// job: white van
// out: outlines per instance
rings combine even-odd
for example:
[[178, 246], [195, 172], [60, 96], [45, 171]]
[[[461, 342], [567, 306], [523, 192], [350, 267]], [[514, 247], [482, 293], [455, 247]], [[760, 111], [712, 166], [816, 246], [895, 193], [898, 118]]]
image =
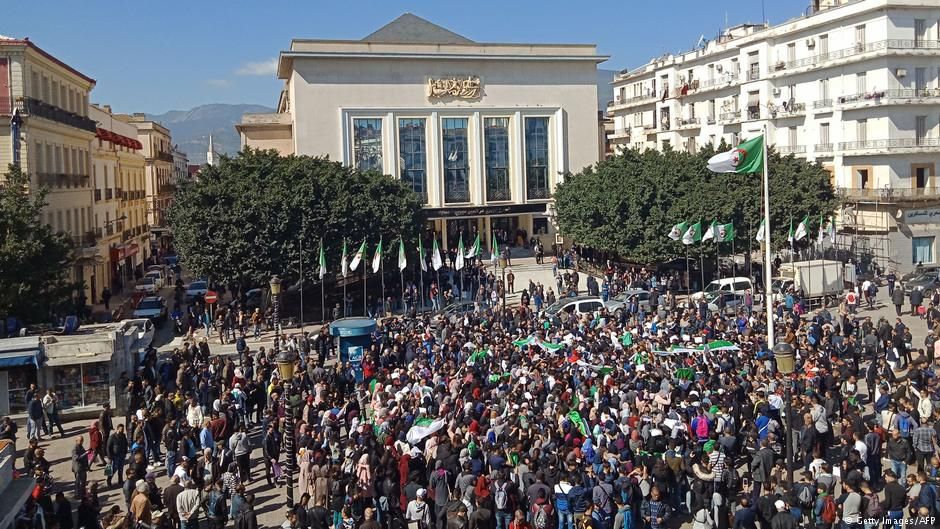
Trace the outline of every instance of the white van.
[[711, 294], [738, 292], [742, 293], [749, 289], [754, 294], [752, 282], [748, 277], [732, 277], [730, 278], [725, 278], [713, 281], [706, 286], [704, 290], [693, 294], [693, 299], [701, 299], [706, 293]]

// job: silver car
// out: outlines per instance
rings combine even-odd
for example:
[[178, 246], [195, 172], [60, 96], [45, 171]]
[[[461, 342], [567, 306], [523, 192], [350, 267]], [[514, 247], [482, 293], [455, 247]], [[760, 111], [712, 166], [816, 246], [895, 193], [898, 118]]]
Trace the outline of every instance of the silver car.
[[649, 311], [650, 306], [649, 302], [650, 292], [644, 289], [629, 289], [621, 292], [606, 302], [605, 306], [609, 312], [618, 316], [621, 311], [625, 310], [630, 300], [633, 296], [637, 296], [639, 306], [645, 311]]

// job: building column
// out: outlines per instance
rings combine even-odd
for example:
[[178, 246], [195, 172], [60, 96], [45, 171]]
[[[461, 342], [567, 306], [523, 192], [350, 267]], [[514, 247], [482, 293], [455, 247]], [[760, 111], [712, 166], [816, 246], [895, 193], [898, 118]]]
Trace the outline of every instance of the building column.
[[442, 161], [442, 140], [439, 116], [437, 112], [432, 112], [427, 122], [427, 174], [428, 204], [432, 207], [441, 207], [443, 204], [443, 187], [442, 182], [443, 178]]
[[481, 205], [485, 203], [484, 183], [485, 179], [484, 172], [485, 159], [484, 158], [483, 135], [483, 124], [480, 112], [474, 112], [470, 120], [472, 133], [468, 135], [470, 140], [469, 150], [474, 154], [471, 158], [472, 162], [469, 175], [470, 181], [470, 186], [471, 202], [476, 205]]
[[513, 114], [511, 130], [510, 155], [511, 194], [514, 203], [522, 204], [526, 203], [525, 188], [525, 169], [524, 165], [525, 157], [524, 132], [524, 119], [521, 112], [518, 111]]

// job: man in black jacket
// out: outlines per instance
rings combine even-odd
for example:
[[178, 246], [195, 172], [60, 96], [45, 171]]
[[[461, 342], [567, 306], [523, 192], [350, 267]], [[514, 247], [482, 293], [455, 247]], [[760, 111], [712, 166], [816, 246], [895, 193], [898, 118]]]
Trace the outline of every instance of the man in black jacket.
[[118, 480], [118, 486], [122, 488], [124, 480], [124, 470], [128, 449], [128, 441], [125, 433], [123, 424], [118, 424], [117, 429], [113, 434], [108, 437], [106, 448], [112, 471], [107, 478], [107, 483], [108, 487], [112, 487], [112, 480], [116, 476]]
[[265, 473], [266, 479], [269, 485], [275, 485], [273, 473], [273, 465], [278, 459], [280, 451], [280, 441], [278, 432], [276, 431], [274, 423], [268, 424], [266, 433], [264, 437], [262, 445], [265, 463]]
[[886, 516], [893, 521], [903, 519], [903, 509], [907, 502], [907, 497], [905, 488], [898, 482], [898, 476], [894, 471], [889, 469], [884, 472], [885, 483], [884, 493], [885, 497], [884, 502], [884, 507], [886, 512]]
[[907, 462], [912, 455], [912, 449], [907, 441], [901, 437], [899, 429], [893, 429], [886, 445], [886, 454], [891, 463], [891, 469], [900, 482], [901, 486], [906, 486]]

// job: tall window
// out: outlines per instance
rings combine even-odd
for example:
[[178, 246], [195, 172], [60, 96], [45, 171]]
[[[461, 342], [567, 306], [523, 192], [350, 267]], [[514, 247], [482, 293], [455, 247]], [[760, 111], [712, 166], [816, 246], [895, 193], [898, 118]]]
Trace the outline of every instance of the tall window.
[[819, 131], [819, 143], [823, 146], [829, 148], [825, 150], [831, 150], [830, 137], [829, 133], [830, 129], [830, 125], [827, 123], [821, 123]]
[[926, 123], [926, 116], [916, 116], [915, 121], [915, 135], [918, 145], [922, 144], [926, 137], [927, 130]]
[[511, 193], [509, 181], [509, 118], [486, 118], [484, 122], [486, 153], [485, 165], [486, 169], [486, 200], [491, 201], [511, 200]]
[[857, 141], [861, 143], [867, 142], [867, 119], [859, 119], [857, 122], [857, 132], [856, 130]]
[[856, 76], [856, 93], [860, 95], [867, 93], [867, 72], [859, 72]]
[[469, 184], [468, 138], [467, 133], [468, 120], [464, 118], [443, 118], [442, 123], [443, 157], [445, 202], [450, 203], [470, 202]]
[[353, 122], [355, 166], [361, 170], [376, 170], [380, 172], [383, 170], [382, 155], [382, 119], [369, 119], [354, 119]]
[[934, 263], [934, 254], [933, 249], [935, 241], [935, 236], [926, 236], [922, 237], [912, 237], [912, 264], [925, 263]]
[[528, 199], [538, 199], [549, 198], [549, 180], [548, 176], [549, 164], [548, 129], [549, 118], [545, 117], [525, 118], [526, 184]]
[[400, 180], [408, 184], [426, 203], [427, 199], [426, 178], [426, 145], [425, 120], [417, 118], [399, 119]]

